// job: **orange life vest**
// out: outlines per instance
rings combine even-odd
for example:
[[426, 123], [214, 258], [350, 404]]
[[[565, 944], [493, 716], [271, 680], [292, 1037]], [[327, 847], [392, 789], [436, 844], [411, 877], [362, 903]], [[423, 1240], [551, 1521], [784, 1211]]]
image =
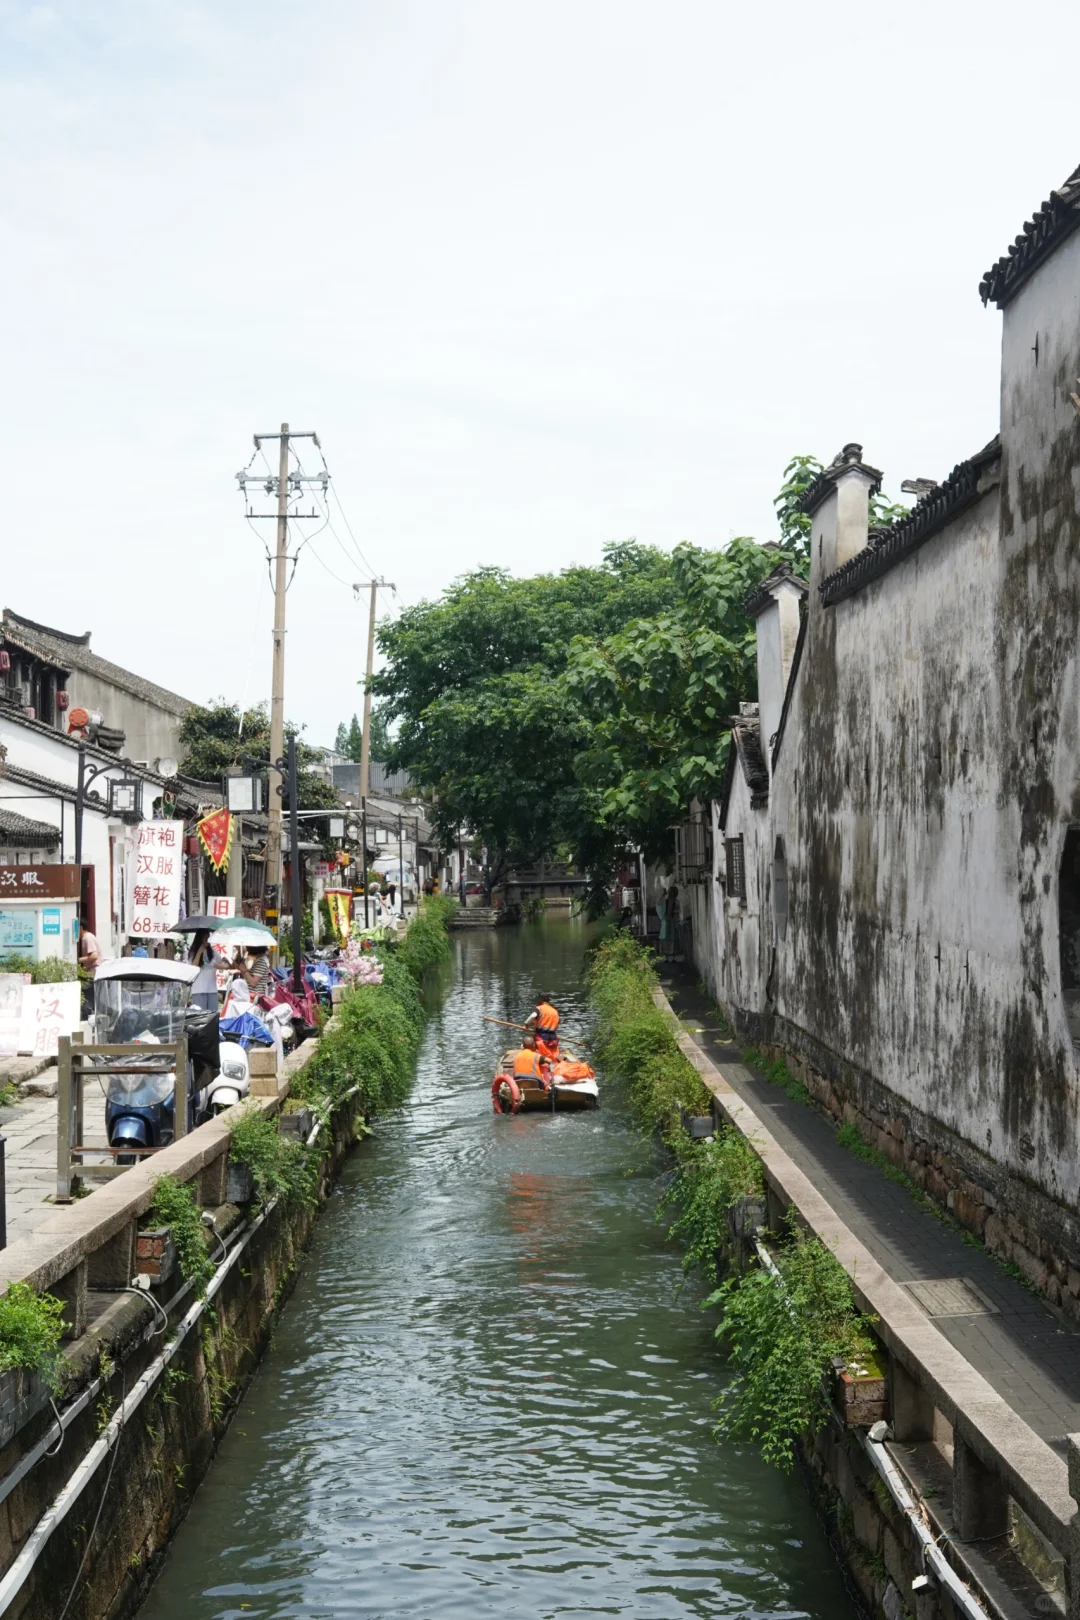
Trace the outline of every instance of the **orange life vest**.
[[536, 1029], [538, 1033], [544, 1033], [550, 1036], [554, 1036], [559, 1028], [560, 1016], [556, 1009], [548, 1002], [539, 1002], [537, 1006]]
[[542, 1070], [540, 1054], [531, 1048], [524, 1047], [517, 1050], [513, 1055], [513, 1075], [515, 1079], [529, 1078], [538, 1080], [542, 1079]]

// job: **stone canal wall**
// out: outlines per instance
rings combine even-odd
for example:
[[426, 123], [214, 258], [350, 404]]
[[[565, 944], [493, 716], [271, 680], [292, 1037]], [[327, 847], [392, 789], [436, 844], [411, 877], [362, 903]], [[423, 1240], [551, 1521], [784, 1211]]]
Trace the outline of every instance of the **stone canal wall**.
[[[34, 1378], [7, 1373], [0, 1383], [0, 1614], [33, 1620], [121, 1620], [137, 1611], [256, 1366], [317, 1217], [318, 1202], [229, 1203], [249, 1191], [229, 1164], [229, 1130], [223, 1118], [207, 1123], [154, 1158], [48, 1219], [37, 1236], [14, 1245], [0, 1256], [0, 1276], [5, 1282], [27, 1281], [64, 1299], [77, 1334], [65, 1344], [63, 1394], [57, 1398], [63, 1437], [47, 1393]], [[203, 1301], [178, 1273], [153, 1290], [153, 1299], [129, 1285], [135, 1273], [138, 1222], [152, 1204], [155, 1180], [163, 1171], [192, 1187], [214, 1220], [216, 1270]], [[321, 1201], [358, 1132], [362, 1101], [357, 1093], [337, 1107], [316, 1141]], [[252, 1103], [272, 1117], [280, 1111], [291, 1080], [310, 1058], [316, 1043], [309, 1043], [288, 1061], [276, 1094]]]
[[[1080, 1537], [1074, 1497], [1080, 1486], [1080, 1448], [1070, 1435], [1066, 1455], [1059, 1455], [1016, 1413], [874, 1257], [779, 1144], [764, 1122], [685, 1031], [678, 1031], [679, 1046], [711, 1092], [716, 1122], [739, 1130], [762, 1161], [769, 1228], [777, 1231], [792, 1208], [803, 1226], [821, 1238], [847, 1272], [858, 1308], [871, 1316], [883, 1375], [851, 1402], [838, 1391], [827, 1425], [800, 1447], [808, 1480], [862, 1601], [876, 1620], [954, 1620], [1057, 1613], [1080, 1617]], [[671, 1012], [662, 990], [654, 989], [657, 1005]]]

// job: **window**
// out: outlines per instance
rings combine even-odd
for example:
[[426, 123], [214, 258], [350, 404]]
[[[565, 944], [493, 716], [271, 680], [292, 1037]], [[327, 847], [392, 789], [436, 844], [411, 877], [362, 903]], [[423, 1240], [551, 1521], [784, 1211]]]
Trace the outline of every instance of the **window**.
[[785, 939], [788, 920], [788, 878], [785, 849], [782, 837], [778, 836], [775, 843], [772, 878], [772, 899], [774, 920], [777, 938], [781, 941]]
[[726, 840], [727, 893], [729, 898], [736, 898], [744, 902], [746, 898], [746, 884], [744, 850], [744, 839], [740, 836]]
[[1070, 827], [1067, 831], [1059, 874], [1059, 943], [1062, 989], [1066, 1018], [1075, 1048], [1080, 1049], [1080, 827]]
[[692, 819], [676, 829], [676, 847], [678, 882], [682, 885], [702, 882], [711, 866], [711, 854], [707, 849], [706, 829], [702, 821]]

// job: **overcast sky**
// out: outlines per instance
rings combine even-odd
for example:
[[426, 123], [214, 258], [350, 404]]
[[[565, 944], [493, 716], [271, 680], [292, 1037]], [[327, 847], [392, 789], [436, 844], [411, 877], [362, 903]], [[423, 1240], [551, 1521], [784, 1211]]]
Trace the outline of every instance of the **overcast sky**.
[[[792, 452], [830, 456], [856, 438], [896, 496], [904, 476], [942, 476], [996, 432], [1000, 314], [981, 308], [976, 285], [1040, 202], [1080, 161], [1076, 4], [733, 4], [720, 0], [544, 0], [328, 0], [192, 3], [187, 0], [0, 0], [0, 241], [4, 606], [71, 631], [91, 630], [96, 650], [193, 698], [259, 699], [269, 694], [271, 601], [260, 540], [244, 521], [234, 475], [249, 460], [253, 432], [317, 428], [343, 509], [365, 557], [411, 602], [481, 563], [527, 572], [598, 559], [607, 540], [718, 545], [737, 532], [769, 538], [778, 475]], [[367, 573], [339, 516], [304, 551], [288, 601], [287, 711], [320, 743], [358, 706], [366, 617], [347, 586]]]

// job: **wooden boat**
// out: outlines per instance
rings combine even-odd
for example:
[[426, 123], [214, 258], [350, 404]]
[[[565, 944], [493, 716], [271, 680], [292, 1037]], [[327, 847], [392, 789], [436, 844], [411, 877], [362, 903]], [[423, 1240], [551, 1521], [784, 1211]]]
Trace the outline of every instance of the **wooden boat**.
[[512, 1077], [513, 1053], [504, 1053], [492, 1084], [491, 1092], [494, 1111], [501, 1114], [514, 1114], [525, 1111], [577, 1109], [596, 1109], [599, 1105], [599, 1090], [595, 1073], [589, 1066], [567, 1053], [552, 1065], [543, 1065], [548, 1077], [544, 1082]]

